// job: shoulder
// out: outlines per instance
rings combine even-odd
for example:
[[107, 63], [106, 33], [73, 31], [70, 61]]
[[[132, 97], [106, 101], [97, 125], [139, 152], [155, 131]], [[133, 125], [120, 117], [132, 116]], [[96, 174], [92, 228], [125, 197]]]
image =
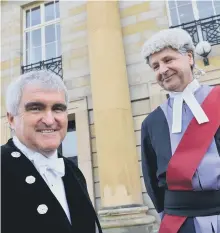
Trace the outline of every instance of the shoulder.
[[142, 123], [142, 128], [146, 128], [151, 127], [156, 124], [158, 124], [158, 121], [161, 116], [164, 115], [163, 112], [163, 111], [160, 106], [158, 107], [147, 116]]
[[15, 149], [12, 144], [13, 143], [11, 138], [7, 143], [1, 146], [1, 162], [3, 163], [7, 163], [13, 161], [12, 157], [13, 159], [12, 153], [15, 152]]
[[215, 89], [218, 94], [220, 94], [220, 85], [215, 85], [217, 86], [211, 87], [211, 88]]
[[19, 155], [21, 154], [18, 150], [14, 145], [12, 141], [12, 139], [10, 139], [5, 145], [1, 146], [1, 168], [2, 178], [3, 180], [6, 179], [8, 180], [13, 177], [16, 177], [18, 173], [17, 173], [19, 169], [18, 164], [20, 164], [20, 159], [19, 161], [17, 155]]
[[210, 96], [214, 98], [213, 99], [217, 100], [217, 102], [220, 97], [220, 85], [212, 86], [204, 84], [202, 85], [201, 86], [201, 87], [198, 92], [200, 95], [200, 99], [201, 97], [206, 98]]

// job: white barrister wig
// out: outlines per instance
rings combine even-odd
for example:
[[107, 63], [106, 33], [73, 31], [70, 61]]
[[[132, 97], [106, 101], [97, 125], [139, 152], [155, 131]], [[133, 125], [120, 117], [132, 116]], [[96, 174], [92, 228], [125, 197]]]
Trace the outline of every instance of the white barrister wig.
[[166, 29], [162, 30], [155, 34], [143, 44], [142, 54], [144, 58], [149, 63], [149, 56], [164, 49], [165, 48], [172, 48], [182, 52], [180, 53], [190, 51], [192, 52], [194, 57], [194, 52], [195, 48], [191, 37], [188, 33], [188, 32], [182, 29], [178, 28], [174, 28], [170, 29]]

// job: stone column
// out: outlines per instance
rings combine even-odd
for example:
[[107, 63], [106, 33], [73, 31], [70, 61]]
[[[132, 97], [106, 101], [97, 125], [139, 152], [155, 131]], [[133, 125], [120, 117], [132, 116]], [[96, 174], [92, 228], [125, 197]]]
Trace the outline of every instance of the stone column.
[[119, 10], [117, 1], [106, 1], [88, 1], [87, 6], [87, 21], [91, 78], [91, 82], [96, 138], [96, 144], [98, 160], [100, 183], [101, 202], [102, 208], [99, 212], [99, 214], [104, 232], [124, 232], [122, 228], [126, 228], [126, 232], [146, 233], [151, 231], [152, 225], [155, 220], [153, 216], [146, 216], [148, 208], [143, 205], [140, 180], [140, 175], [133, 123], [126, 66], [121, 28]]

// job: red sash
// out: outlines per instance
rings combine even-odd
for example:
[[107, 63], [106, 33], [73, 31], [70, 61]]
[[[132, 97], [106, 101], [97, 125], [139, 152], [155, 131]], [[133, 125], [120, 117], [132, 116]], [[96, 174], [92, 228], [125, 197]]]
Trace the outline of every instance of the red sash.
[[[169, 190], [192, 190], [192, 178], [196, 170], [209, 147], [211, 143], [216, 132], [220, 125], [220, 87], [214, 87], [202, 104], [202, 107], [208, 118], [210, 122], [199, 125], [194, 117], [193, 118], [183, 136], [177, 148], [168, 165], [167, 174], [167, 182]], [[173, 216], [165, 214], [160, 227], [159, 233], [177, 233], [180, 228], [187, 218], [188, 217], [177, 216]]]

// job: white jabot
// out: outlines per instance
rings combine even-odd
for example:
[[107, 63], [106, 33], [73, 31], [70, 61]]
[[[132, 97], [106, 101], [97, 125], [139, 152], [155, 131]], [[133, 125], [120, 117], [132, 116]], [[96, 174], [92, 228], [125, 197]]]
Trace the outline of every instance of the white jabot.
[[171, 98], [174, 98], [173, 105], [173, 118], [172, 129], [172, 133], [180, 133], [182, 129], [182, 114], [183, 100], [187, 104], [191, 111], [194, 116], [199, 124], [205, 123], [209, 121], [208, 117], [207, 116], [202, 108], [196, 99], [194, 95], [197, 89], [198, 90], [200, 86], [199, 82], [195, 79], [192, 82], [187, 85], [183, 92], [170, 92], [169, 94]]
[[[58, 158], [56, 150], [54, 153], [47, 157], [26, 147], [24, 144], [22, 144], [16, 136], [13, 136], [13, 141], [16, 147], [21, 150], [21, 151], [33, 164], [47, 184], [50, 189], [54, 195], [57, 199], [64, 210], [71, 224], [71, 221], [69, 209], [67, 202], [65, 190], [62, 178], [65, 174], [65, 167], [64, 163], [63, 158]], [[26, 174], [29, 175], [31, 174]]]
[[32, 157], [34, 164], [36, 164], [38, 167], [40, 171], [40, 173], [45, 173], [47, 169], [48, 170], [51, 170], [54, 174], [55, 175], [59, 177], [63, 177], [65, 174], [65, 168], [63, 158], [58, 158], [52, 155], [54, 157], [49, 157], [47, 158], [36, 152], [34, 157]]

